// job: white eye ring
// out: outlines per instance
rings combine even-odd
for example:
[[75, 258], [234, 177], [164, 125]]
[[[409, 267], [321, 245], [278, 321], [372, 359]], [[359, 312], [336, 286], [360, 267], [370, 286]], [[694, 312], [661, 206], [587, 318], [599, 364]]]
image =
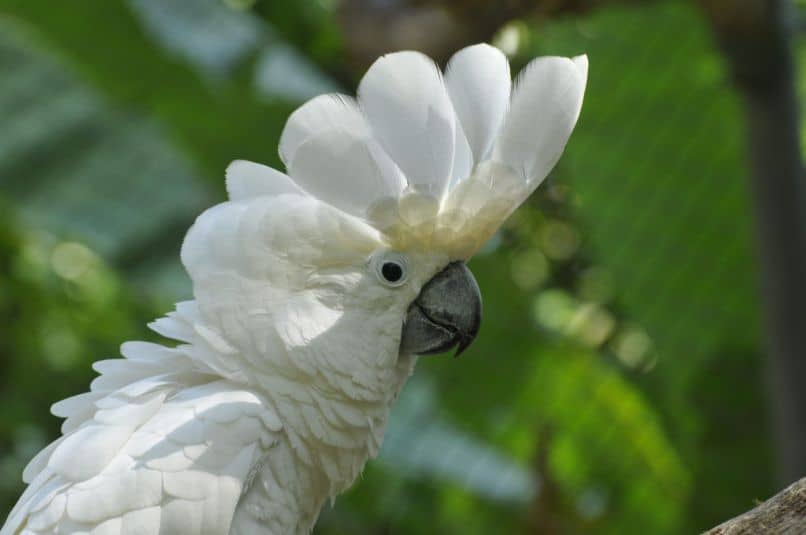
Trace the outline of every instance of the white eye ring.
[[371, 268], [380, 282], [386, 286], [394, 288], [399, 287], [406, 283], [408, 279], [408, 261], [406, 257], [399, 253], [391, 251], [385, 251], [373, 256], [370, 261]]

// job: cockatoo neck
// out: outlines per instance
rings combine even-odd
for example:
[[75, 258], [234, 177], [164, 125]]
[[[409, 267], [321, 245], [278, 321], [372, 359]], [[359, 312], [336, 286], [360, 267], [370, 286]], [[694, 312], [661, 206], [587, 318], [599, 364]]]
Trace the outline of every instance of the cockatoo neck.
[[[310, 480], [319, 482], [316, 489], [306, 489], [300, 500], [314, 500], [317, 512], [324, 499], [334, 497], [351, 485], [367, 461], [379, 453], [391, 406], [413, 369], [417, 357], [398, 353], [402, 312], [391, 303], [380, 300], [370, 307], [351, 308], [334, 312], [320, 302], [309, 302], [310, 296], [287, 300], [284, 306], [294, 308], [293, 323], [278, 323], [276, 314], [255, 310], [241, 318], [244, 324], [221, 325], [219, 316], [196, 301], [180, 303], [175, 312], [154, 324], [155, 330], [186, 343], [184, 350], [199, 371], [239, 383], [257, 392], [280, 418], [297, 470], [309, 470]], [[325, 328], [305, 330], [305, 317], [314, 324]], [[317, 299], [327, 301], [327, 295], [320, 294]]]

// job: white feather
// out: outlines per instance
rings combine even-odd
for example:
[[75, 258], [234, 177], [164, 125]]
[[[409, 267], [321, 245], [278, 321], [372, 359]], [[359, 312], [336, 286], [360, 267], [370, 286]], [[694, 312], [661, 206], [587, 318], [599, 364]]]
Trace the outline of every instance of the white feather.
[[439, 69], [430, 58], [418, 52], [406, 51], [386, 55], [375, 61], [361, 81], [358, 90], [358, 99], [374, 135], [388, 154], [397, 164], [406, 176], [410, 185], [437, 198], [441, 197], [451, 177], [455, 148], [455, 129], [456, 117]]
[[122, 518], [112, 518], [100, 524], [90, 531], [90, 535], [120, 535], [122, 532]]
[[[226, 392], [205, 394], [203, 398], [193, 400], [193, 407], [196, 414], [195, 418], [203, 418], [219, 424], [232, 422], [242, 417], [256, 416], [258, 412], [265, 412], [265, 408], [261, 411], [256, 410], [260, 407], [265, 407], [265, 402], [251, 392], [245, 391], [241, 392]], [[179, 396], [176, 401], [181, 401], [183, 397]]]
[[67, 493], [67, 514], [75, 521], [86, 523], [98, 523], [110, 518], [120, 517], [130, 511], [158, 505], [163, 501], [163, 476], [160, 472], [137, 466], [132, 460], [125, 460], [125, 464], [120, 470], [103, 473], [83, 484], [72, 487]]
[[112, 460], [132, 434], [133, 428], [129, 426], [121, 425], [112, 426], [100, 424], [87, 424], [65, 438], [52, 454], [48, 462], [48, 467], [58, 474], [72, 481], [81, 481], [89, 478], [97, 474]]
[[38, 506], [38, 509], [42, 509], [51, 499], [67, 485], [64, 482], [55, 477], [51, 471], [45, 468], [31, 481], [26, 489], [7, 517], [5, 522], [0, 529], [0, 535], [11, 535], [19, 533], [20, 526], [29, 519], [29, 512], [33, 506]]
[[261, 420], [268, 430], [276, 432], [282, 430], [282, 423], [277, 414], [273, 411], [263, 411], [259, 416]]
[[145, 431], [141, 429], [131, 437], [125, 446], [123, 452], [127, 455], [137, 458], [143, 457], [145, 454], [165, 439], [165, 435], [161, 433]]
[[288, 168], [296, 157], [296, 151], [304, 143], [316, 135], [333, 130], [345, 130], [355, 137], [360, 138], [370, 137], [367, 124], [354, 99], [345, 95], [329, 94], [316, 97], [307, 102], [290, 115], [282, 132], [279, 147], [279, 155]]
[[36, 510], [32, 507], [32, 512], [38, 513], [32, 521], [28, 523], [26, 527], [35, 531], [44, 531], [53, 526], [59, 521], [64, 513], [66, 502], [66, 498], [64, 494], [56, 494], [47, 504], [46, 506]]
[[105, 394], [94, 392], [86, 392], [84, 393], [69, 397], [56, 403], [51, 406], [51, 413], [56, 416], [66, 418], [92, 405], [98, 399]]
[[[224, 380], [187, 388], [167, 401], [163, 393], [153, 394], [102, 411], [100, 420], [123, 419], [133, 425], [128, 427], [98, 422], [89, 423], [63, 438], [51, 456], [48, 465], [29, 488], [1, 533], [15, 533], [21, 525], [46, 530], [109, 533], [203, 533], [216, 534], [227, 533], [236, 507], [252, 468], [265, 451], [259, 444], [275, 444], [279, 436], [264, 442], [263, 437], [272, 432], [263, 426], [263, 420], [273, 422], [276, 416], [264, 416], [263, 412], [270, 409], [261, 397]], [[176, 438], [193, 439], [193, 446], [201, 450], [190, 456], [185, 454], [187, 448]], [[201, 508], [191, 507], [193, 518], [182, 517], [191, 501]], [[153, 412], [156, 400], [159, 404], [157, 415], [143, 415], [143, 411]], [[232, 419], [237, 405], [244, 417]], [[198, 431], [186, 433], [188, 425]]]
[[287, 175], [268, 166], [243, 160], [234, 160], [226, 169], [226, 187], [230, 201], [239, 201], [267, 195], [295, 194], [302, 195], [304, 194]]
[[177, 369], [177, 367], [171, 366], [175, 362], [167, 359], [164, 362], [139, 360], [135, 361], [122, 358], [114, 358], [94, 362], [92, 368], [99, 373], [105, 376], [116, 376], [123, 386], [140, 379], [163, 374]]
[[319, 134], [305, 141], [297, 150], [288, 171], [301, 187], [314, 196], [340, 209], [357, 216], [364, 216], [368, 208], [380, 199], [397, 196], [404, 187], [405, 179], [398, 168], [375, 141], [359, 137], [346, 130], [331, 130]]
[[179, 320], [171, 314], [149, 323], [148, 327], [155, 332], [166, 338], [188, 343], [192, 337], [192, 332], [187, 323]]
[[183, 448], [173, 443], [169, 440], [163, 440], [147, 451], [145, 457], [145, 466], [163, 474], [163, 478], [167, 474], [175, 472], [180, 472], [192, 469], [196, 463], [196, 461], [185, 456]]
[[160, 522], [161, 512], [159, 506], [154, 506], [128, 512], [123, 515], [123, 533], [127, 535], [140, 535], [151, 534], [160, 532]]
[[166, 493], [172, 497], [190, 500], [201, 500], [210, 495], [215, 493], [218, 482], [218, 478], [212, 474], [197, 470], [190, 469], [181, 471], [167, 472], [163, 472], [163, 485]]
[[25, 483], [31, 483], [38, 474], [45, 468], [52, 453], [61, 441], [63, 439], [58, 439], [43, 449], [28, 463], [24, 469], [22, 478]]
[[100, 399], [95, 403], [97, 407], [106, 409], [115, 407], [128, 402], [125, 398], [136, 398], [160, 388], [167, 387], [175, 387], [177, 380], [182, 377], [178, 374], [166, 374], [164, 375], [142, 379], [123, 388], [117, 391], [115, 396]]
[[123, 343], [120, 348], [121, 355], [127, 359], [131, 360], [151, 362], [160, 360], [162, 353], [171, 352], [169, 348], [152, 342], [136, 341], [129, 341]]
[[31, 498], [27, 505], [30, 512], [37, 512], [42, 510], [48, 506], [58, 494], [62, 490], [66, 487], [66, 483], [57, 477], [54, 477], [52, 471], [48, 474], [44, 474], [46, 479], [43, 483], [36, 495], [29, 497]]
[[117, 408], [112, 409], [98, 410], [94, 417], [97, 422], [110, 425], [116, 425], [139, 426], [153, 416], [156, 411], [160, 408], [165, 398], [165, 393], [154, 393], [140, 400], [133, 400], [127, 404]]
[[101, 375], [95, 378], [91, 383], [91, 390], [96, 392], [113, 391], [143, 379], [151, 377], [167, 371], [163, 367], [149, 363], [143, 362], [135, 362], [122, 359], [109, 359], [95, 363], [100, 367], [94, 368], [97, 372], [103, 370]]
[[237, 234], [240, 217], [248, 208], [247, 204], [239, 203], [222, 203], [214, 206], [206, 210], [198, 217], [191, 227], [182, 245], [180, 255], [182, 262], [192, 276], [210, 270], [225, 269], [237, 271], [241, 264], [241, 256], [237, 244], [232, 238]]
[[472, 172], [474, 164], [474, 158], [472, 150], [464, 133], [461, 125], [457, 121], [455, 132], [455, 148], [454, 159], [452, 167], [452, 172], [449, 189], [452, 189], [454, 185], [470, 176]]
[[[93, 404], [89, 404], [81, 410], [74, 413], [63, 422], [61, 428], [61, 432], [65, 436], [74, 431], [84, 423], [92, 418], [96, 411], [96, 406]], [[97, 392], [103, 395], [108, 394], [105, 392]], [[103, 396], [99, 401], [104, 400]]]
[[200, 535], [207, 532], [202, 530], [204, 514], [205, 501], [194, 501], [179, 499], [174, 499], [167, 502], [161, 509], [161, 533], [172, 533], [188, 535]]
[[[189, 407], [181, 407], [172, 402], [152, 418], [140, 431], [141, 432], [169, 438], [173, 444], [167, 446], [168, 450], [172, 451], [176, 449], [173, 445], [186, 445], [203, 443], [205, 438], [205, 421], [195, 418], [195, 411]], [[132, 447], [143, 448], [152, 440], [148, 439], [142, 443], [136, 442], [139, 432], [127, 447], [127, 452]], [[153, 445], [147, 449], [130, 451], [132, 455], [145, 458]]]
[[152, 342], [134, 341], [130, 341], [122, 344], [120, 350], [121, 355], [128, 360], [138, 362], [149, 363], [160, 366], [167, 371], [177, 371], [183, 368], [191, 367], [192, 363], [186, 354], [175, 348], [169, 348]]
[[509, 112], [494, 151], [493, 159], [506, 164], [523, 177], [533, 189], [544, 179], [559, 159], [580, 113], [587, 77], [587, 56], [579, 56], [573, 59], [558, 57], [541, 57], [531, 62], [520, 74], [514, 88]]
[[445, 80], [455, 111], [471, 149], [474, 160], [477, 164], [487, 159], [506, 115], [510, 97], [511, 81], [509, 64], [504, 54], [494, 47], [484, 44], [479, 44], [462, 49], [451, 58], [446, 69]]

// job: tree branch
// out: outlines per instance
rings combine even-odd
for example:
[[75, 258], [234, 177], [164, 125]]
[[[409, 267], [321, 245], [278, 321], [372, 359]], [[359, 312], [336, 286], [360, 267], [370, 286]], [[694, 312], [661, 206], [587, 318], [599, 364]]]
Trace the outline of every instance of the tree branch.
[[803, 478], [753, 509], [718, 526], [707, 531], [705, 535], [782, 535], [803, 533], [806, 528], [806, 478]]

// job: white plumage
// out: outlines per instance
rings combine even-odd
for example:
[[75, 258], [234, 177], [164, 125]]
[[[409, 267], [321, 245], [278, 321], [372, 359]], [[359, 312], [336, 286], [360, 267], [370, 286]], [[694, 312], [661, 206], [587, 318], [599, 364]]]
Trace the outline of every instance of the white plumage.
[[279, 154], [284, 164], [289, 167], [293, 161], [296, 150], [307, 140], [319, 134], [331, 131], [347, 131], [357, 138], [362, 139], [371, 137], [368, 124], [353, 98], [343, 95], [322, 95], [312, 99], [291, 114], [281, 136], [279, 147]]
[[[587, 77], [588, 64], [586, 55], [574, 58], [548, 57], [538, 58], [527, 65], [517, 79], [511, 101], [511, 110], [507, 116], [494, 151], [493, 159], [507, 164], [535, 187], [543, 180], [559, 159], [579, 115]], [[551, 125], [550, 129], [541, 125]]]
[[[378, 454], [391, 404], [414, 367], [416, 356], [400, 354], [401, 326], [408, 307], [426, 283], [452, 261], [468, 259], [546, 176], [560, 155], [579, 115], [587, 74], [587, 58], [540, 58], [525, 68], [512, 92], [507, 58], [488, 45], [474, 45], [455, 54], [444, 77], [431, 60], [416, 52], [391, 53], [375, 62], [359, 85], [358, 99], [329, 95], [316, 97], [291, 115], [281, 138], [280, 153], [289, 174], [252, 162], [235, 161], [226, 169], [229, 200], [204, 212], [189, 231], [180, 255], [194, 286], [194, 299], [150, 325], [156, 332], [179, 343], [175, 348], [140, 341], [122, 344], [123, 359], [98, 361], [90, 391], [54, 404], [53, 414], [65, 418], [63, 436], [31, 460], [22, 477], [29, 484], [0, 533], [187, 534], [308, 533], [323, 503], [351, 485], [368, 459]], [[379, 280], [370, 260], [390, 250], [406, 258], [406, 284], [388, 285]]]
[[439, 68], [428, 58], [421, 53], [409, 51], [385, 56], [377, 60], [361, 81], [358, 88], [358, 98], [374, 136], [405, 174], [410, 185], [419, 191], [441, 198], [450, 179], [454, 163], [457, 120]]
[[468, 47], [456, 53], [448, 63], [446, 71], [446, 84], [457, 116], [472, 153], [473, 161], [480, 162], [487, 160], [506, 114], [509, 105], [511, 86], [509, 63], [500, 51], [490, 46], [481, 44]]
[[298, 185], [285, 174], [264, 165], [242, 160], [236, 160], [229, 165], [226, 171], [226, 185], [228, 195], [231, 201], [239, 201], [261, 196], [276, 196], [286, 193], [299, 195], [303, 194]]
[[[397, 198], [406, 183], [403, 173], [374, 139], [367, 137], [360, 137], [345, 129], [332, 129], [318, 134], [307, 139], [297, 148], [288, 169], [298, 183], [311, 194], [320, 198], [326, 198], [330, 204], [352, 214], [363, 217], [367, 206], [379, 199], [388, 198]], [[351, 184], [351, 188], [344, 188], [345, 183]], [[326, 181], [322, 179], [323, 175], [327, 177]]]

